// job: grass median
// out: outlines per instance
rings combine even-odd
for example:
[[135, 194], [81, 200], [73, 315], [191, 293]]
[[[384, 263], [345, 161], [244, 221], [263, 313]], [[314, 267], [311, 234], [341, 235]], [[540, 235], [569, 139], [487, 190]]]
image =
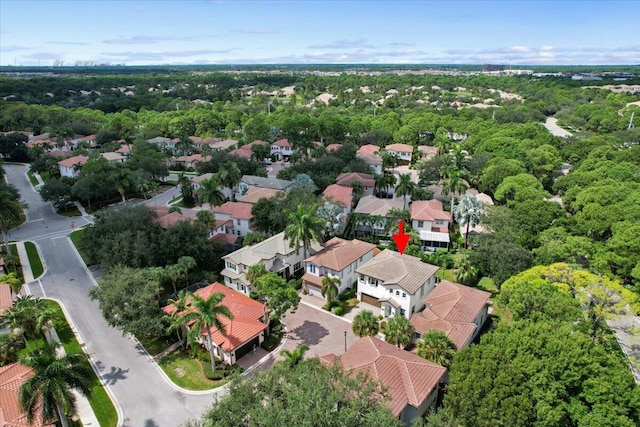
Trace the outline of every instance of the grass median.
[[[89, 402], [98, 420], [101, 427], [116, 427], [118, 420], [116, 408], [93, 370], [92, 371], [92, 395]], [[53, 322], [57, 333], [67, 353], [77, 353], [85, 355], [62, 310], [57, 302], [50, 300], [46, 300], [47, 304], [54, 309]]]
[[85, 230], [81, 228], [71, 233], [70, 238], [73, 244], [80, 254], [83, 260], [86, 265], [90, 265], [87, 262], [87, 258], [81, 249], [79, 244], [81, 238], [85, 231]]
[[24, 243], [29, 262], [32, 272], [34, 279], [39, 277], [44, 273], [44, 269], [38, 250], [36, 246], [33, 242], [28, 241]]

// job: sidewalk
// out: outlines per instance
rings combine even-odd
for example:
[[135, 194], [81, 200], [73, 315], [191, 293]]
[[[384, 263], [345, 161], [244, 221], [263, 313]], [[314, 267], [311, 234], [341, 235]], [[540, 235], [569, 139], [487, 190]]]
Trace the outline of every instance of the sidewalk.
[[86, 211], [85, 209], [80, 202], [76, 201], [74, 203], [75, 205], [78, 209], [83, 217], [85, 216], [89, 216]]
[[23, 276], [25, 285], [27, 285], [35, 280], [33, 276], [32, 271], [24, 243], [24, 241], [20, 241], [15, 243], [16, 248], [18, 253], [23, 272]]

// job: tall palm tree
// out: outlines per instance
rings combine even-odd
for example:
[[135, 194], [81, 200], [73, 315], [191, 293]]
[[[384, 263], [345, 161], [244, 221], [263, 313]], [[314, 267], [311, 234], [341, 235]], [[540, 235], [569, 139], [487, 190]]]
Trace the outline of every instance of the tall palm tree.
[[26, 341], [26, 336], [35, 337], [40, 330], [51, 320], [54, 312], [52, 308], [48, 307], [45, 301], [39, 298], [35, 298], [30, 295], [18, 296], [9, 310], [4, 312], [1, 317], [8, 320], [11, 327], [21, 332]]
[[417, 342], [417, 355], [432, 362], [448, 368], [451, 366], [456, 350], [456, 346], [444, 332], [433, 329], [422, 335], [421, 339]]
[[188, 307], [186, 313], [177, 319], [177, 325], [190, 325], [190, 330], [192, 335], [199, 336], [204, 331], [206, 332], [208, 349], [210, 354], [211, 364], [212, 370], [215, 370], [215, 357], [211, 329], [214, 328], [222, 334], [226, 336], [226, 331], [220, 317], [225, 317], [228, 319], [233, 319], [233, 315], [225, 305], [221, 305], [224, 297], [223, 293], [219, 292], [211, 295], [206, 299], [198, 295], [192, 293], [188, 293]]
[[352, 329], [355, 334], [360, 337], [369, 336], [375, 336], [379, 331], [379, 324], [373, 312], [369, 310], [363, 310], [357, 314], [354, 318], [352, 325]]
[[460, 283], [469, 286], [475, 285], [478, 277], [478, 270], [471, 262], [468, 255], [468, 251], [462, 251], [459, 257], [455, 263], [455, 268], [456, 280]]
[[175, 299], [168, 299], [168, 303], [174, 305], [174, 310], [170, 316], [172, 318], [168, 320], [170, 320], [171, 324], [168, 329], [169, 333], [170, 332], [175, 329], [178, 337], [179, 341], [182, 342], [182, 337], [180, 333], [181, 328], [176, 321], [175, 321], [178, 317], [187, 307], [187, 291], [181, 289], [177, 294]]
[[50, 423], [59, 418], [63, 426], [68, 426], [66, 416], [73, 416], [76, 412], [76, 399], [72, 392], [73, 388], [86, 397], [91, 395], [91, 388], [92, 370], [85, 360], [83, 355], [77, 354], [57, 355], [56, 344], [48, 344], [32, 354], [27, 354], [20, 358], [21, 363], [33, 369], [34, 375], [21, 386], [19, 393], [19, 401], [22, 408], [27, 413], [27, 420], [30, 424], [34, 419], [39, 405], [41, 409], [41, 417], [45, 423]]
[[198, 190], [199, 199], [200, 205], [204, 202], [208, 203], [212, 206], [218, 206], [224, 203], [225, 199], [224, 195], [220, 189], [218, 180], [215, 176], [208, 179], [202, 181]]
[[265, 265], [260, 263], [261, 264], [257, 264], [250, 266], [246, 274], [246, 279], [253, 285], [258, 278], [267, 274], [267, 271]]
[[11, 227], [11, 226], [19, 221], [22, 213], [22, 206], [16, 199], [15, 195], [5, 185], [0, 188], [0, 230], [2, 234], [5, 246], [5, 250], [7, 254], [11, 255], [11, 249], [8, 242], [8, 231]]
[[338, 294], [338, 288], [341, 282], [338, 277], [332, 277], [326, 276], [322, 278], [321, 295], [326, 298], [327, 304], [329, 304], [337, 298]]
[[184, 276], [187, 286], [189, 286], [189, 271], [197, 266], [197, 262], [193, 257], [187, 256], [181, 256], [177, 261], [176, 265]]
[[236, 163], [229, 161], [220, 165], [217, 175], [220, 184], [231, 189], [233, 194], [233, 188], [239, 183], [242, 176], [241, 172], [239, 168]]
[[117, 190], [120, 195], [121, 195], [122, 203], [126, 203], [126, 199], [125, 195], [133, 186], [133, 177], [131, 172], [129, 169], [122, 167], [113, 175], [113, 179]]
[[385, 332], [385, 340], [388, 342], [401, 348], [405, 348], [412, 341], [414, 333], [414, 327], [404, 315], [396, 315], [388, 320]]
[[395, 188], [395, 191], [398, 196], [404, 196], [404, 209], [407, 210], [407, 196], [413, 193], [417, 189], [417, 184], [412, 181], [410, 174], [400, 174], [398, 183]]
[[455, 200], [455, 194], [459, 194], [468, 189], [468, 184], [463, 178], [461, 171], [454, 168], [447, 168], [445, 171], [445, 177], [442, 183], [443, 185], [443, 193], [449, 193], [451, 198], [451, 211], [453, 211], [454, 204]]
[[325, 220], [316, 216], [317, 207], [314, 203], [305, 208], [304, 204], [299, 204], [296, 211], [289, 211], [287, 214], [290, 224], [284, 229], [284, 236], [289, 242], [290, 247], [294, 248], [298, 246], [300, 242], [303, 244], [304, 258], [307, 259], [307, 251], [310, 247], [313, 240], [321, 243], [326, 224]]
[[466, 225], [465, 242], [465, 249], [468, 248], [468, 240], [470, 227], [478, 225], [484, 213], [484, 205], [473, 195], [466, 194], [460, 199], [459, 203], [454, 206], [452, 212], [456, 220], [461, 227]]
[[279, 353], [284, 357], [283, 363], [287, 364], [288, 366], [292, 368], [300, 363], [304, 358], [304, 354], [309, 350], [309, 346], [306, 344], [302, 344], [294, 349], [293, 351], [283, 350]]
[[211, 211], [203, 209], [204, 210], [199, 210], [196, 214], [196, 220], [201, 223], [205, 225], [207, 228], [212, 227], [215, 223], [215, 217], [213, 213]]

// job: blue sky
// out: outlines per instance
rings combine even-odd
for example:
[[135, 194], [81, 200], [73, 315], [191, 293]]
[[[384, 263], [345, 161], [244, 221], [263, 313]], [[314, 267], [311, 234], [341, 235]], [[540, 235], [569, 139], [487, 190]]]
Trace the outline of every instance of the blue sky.
[[534, 64], [640, 64], [640, 1], [454, 1], [407, 1], [325, 0], [251, 1], [233, 0], [165, 1], [89, 0], [62, 1], [48, 0], [0, 0], [0, 65], [51, 65], [56, 59], [72, 65], [79, 61], [134, 65], [157, 64], [392, 63], [445, 64], [511, 63], [515, 65]]

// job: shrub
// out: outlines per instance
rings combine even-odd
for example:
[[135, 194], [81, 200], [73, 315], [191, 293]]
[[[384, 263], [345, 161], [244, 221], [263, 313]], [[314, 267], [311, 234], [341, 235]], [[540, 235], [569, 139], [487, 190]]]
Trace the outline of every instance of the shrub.
[[385, 333], [387, 325], [387, 323], [386, 321], [382, 321], [379, 328], [381, 333]]
[[342, 307], [338, 306], [339, 307], [335, 307], [334, 311], [333, 311], [335, 315], [340, 316], [342, 316], [343, 315], [345, 310]]
[[348, 300], [356, 297], [356, 289], [352, 288], [351, 288], [340, 294], [339, 299], [339, 300], [343, 301], [347, 301]]

